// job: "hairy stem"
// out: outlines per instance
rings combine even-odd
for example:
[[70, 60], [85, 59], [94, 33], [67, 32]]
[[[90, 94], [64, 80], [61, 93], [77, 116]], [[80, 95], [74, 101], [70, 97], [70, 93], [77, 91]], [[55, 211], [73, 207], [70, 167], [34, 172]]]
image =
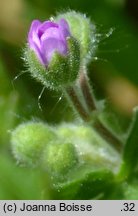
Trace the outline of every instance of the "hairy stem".
[[80, 74], [79, 79], [79, 84], [83, 94], [84, 99], [88, 108], [88, 110], [92, 112], [92, 111], [96, 110], [96, 106], [94, 96], [90, 87], [87, 75], [82, 71]]
[[107, 129], [101, 122], [97, 120], [94, 124], [93, 126], [100, 135], [109, 143], [116, 149], [119, 153], [122, 152], [122, 142]]
[[76, 93], [74, 88], [73, 87], [70, 87], [66, 88], [66, 93], [68, 98], [71, 102], [71, 104], [72, 104], [74, 108], [80, 116], [84, 121], [88, 121], [89, 120], [89, 116], [87, 112], [79, 99]]
[[[78, 96], [77, 91], [74, 86], [67, 87], [64, 91], [65, 94], [68, 100], [71, 104], [75, 110], [79, 115], [85, 122], [90, 122], [91, 120], [92, 112], [94, 111], [98, 111], [98, 107], [97, 109], [95, 102], [95, 99], [90, 87], [88, 79], [86, 74], [82, 71], [80, 74], [77, 85], [78, 84], [79, 86], [83, 96], [83, 100], [82, 99], [82, 98]], [[109, 130], [106, 128], [98, 118], [94, 119], [93, 128], [109, 143], [119, 152], [123, 151], [122, 150], [122, 144], [120, 140]], [[86, 103], [87, 107], [89, 112], [88, 113], [83, 104], [83, 101]]]
[[[89, 84], [89, 82], [85, 69], [81, 71], [79, 78], [79, 84], [85, 101], [87, 105], [89, 111], [91, 116], [92, 112], [97, 110], [98, 112], [98, 108], [96, 107], [95, 100], [93, 93]], [[122, 149], [122, 145], [121, 141], [108, 130], [100, 121], [101, 120], [96, 119], [96, 120], [93, 125], [93, 126], [98, 133], [107, 141], [113, 145], [113, 146], [116, 150], [120, 152]], [[90, 117], [89, 118], [90, 120]]]

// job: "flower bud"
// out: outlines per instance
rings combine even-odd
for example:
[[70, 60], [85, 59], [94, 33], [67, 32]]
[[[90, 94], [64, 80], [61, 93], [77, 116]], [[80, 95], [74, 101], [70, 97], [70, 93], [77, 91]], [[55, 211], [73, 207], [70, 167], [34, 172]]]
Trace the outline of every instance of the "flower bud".
[[28, 35], [28, 44], [25, 50], [24, 54], [24, 58], [28, 66], [32, 76], [36, 78], [37, 80], [41, 82], [46, 86], [52, 89], [59, 89], [62, 87], [69, 85], [76, 80], [78, 73], [80, 65], [80, 53], [79, 44], [77, 40], [71, 35], [69, 26], [65, 19], [61, 19], [57, 22], [51, 21], [46, 21], [42, 23], [40, 21], [36, 20], [33, 21]]
[[71, 168], [72, 169], [77, 163], [78, 161], [78, 156], [74, 145], [70, 143], [65, 143], [61, 141], [62, 142], [57, 141], [59, 142], [52, 142], [48, 145], [47, 145], [43, 154], [42, 161], [43, 167], [49, 171], [52, 175], [56, 175], [58, 176], [63, 175], [63, 176], [67, 174]]
[[39, 164], [39, 161], [44, 148], [51, 140], [55, 138], [56, 135], [54, 133], [48, 126], [42, 123], [29, 122], [19, 125], [12, 133], [11, 141], [12, 145], [12, 149], [14, 156], [17, 160], [18, 162], [23, 164], [27, 164], [31, 166], [35, 166]]
[[96, 33], [96, 29], [95, 24], [91, 22], [89, 18], [86, 17], [86, 15], [73, 11], [68, 11], [70, 12], [60, 13], [56, 18], [57, 21], [62, 18], [61, 17], [65, 19], [67, 21], [70, 28], [71, 33], [74, 38], [76, 38], [80, 45], [81, 61], [84, 65], [94, 56], [97, 45]]

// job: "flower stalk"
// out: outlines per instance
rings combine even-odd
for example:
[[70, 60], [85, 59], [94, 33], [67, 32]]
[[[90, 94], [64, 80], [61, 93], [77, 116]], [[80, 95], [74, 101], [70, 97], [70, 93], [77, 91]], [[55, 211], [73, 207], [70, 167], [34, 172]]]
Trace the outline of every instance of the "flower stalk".
[[122, 146], [123, 148], [121, 141], [108, 130], [98, 119], [93, 125], [94, 129], [111, 145], [120, 153], [122, 152]]
[[91, 112], [95, 110], [96, 110], [96, 105], [95, 101], [94, 96], [90, 87], [87, 75], [86, 74], [84, 71], [81, 71], [79, 78], [79, 84], [81, 88], [83, 95], [84, 98], [89, 111]]
[[[104, 125], [97, 117], [95, 119], [91, 119], [92, 113], [95, 111], [99, 111], [96, 105], [94, 96], [92, 91], [90, 87], [89, 81], [87, 77], [87, 74], [82, 71], [81, 70], [80, 75], [77, 81], [77, 85], [79, 86], [83, 96], [83, 98], [82, 98], [78, 96], [76, 86], [71, 86], [65, 89], [65, 96], [67, 97], [68, 101], [72, 103], [73, 108], [85, 122], [87, 122], [91, 124], [91, 120], [93, 120], [92, 123], [93, 128], [111, 145], [119, 152], [122, 152], [122, 146], [123, 148], [121, 141], [107, 128]], [[83, 104], [83, 100], [86, 104], [88, 109], [87, 111]]]
[[76, 92], [74, 87], [70, 86], [71, 87], [67, 87], [65, 90], [65, 97], [66, 95], [69, 102], [70, 102], [73, 107], [73, 108], [79, 115], [83, 120], [87, 122], [88, 120], [89, 122], [89, 115], [81, 102]]
[[[63, 14], [56, 19], [52, 21], [47, 21], [41, 22], [38, 20], [34, 20], [31, 25], [30, 30], [28, 34], [28, 41], [27, 48], [25, 51], [25, 60], [28, 66], [32, 76], [42, 83], [45, 86], [51, 89], [58, 90], [56, 91], [62, 90], [70, 103], [74, 109], [84, 121], [92, 125], [99, 134], [110, 143], [114, 146], [117, 151], [121, 150], [122, 146], [120, 142], [102, 123], [98, 118], [98, 114], [100, 111], [97, 106], [95, 98], [87, 76], [86, 68], [88, 61], [92, 56], [94, 52], [95, 43], [90, 39], [93, 38], [95, 42], [96, 40], [94, 35], [95, 31], [95, 26], [91, 24], [90, 20], [80, 14], [78, 14], [75, 12], [70, 12], [72, 13]], [[83, 37], [79, 37], [79, 31], [78, 27], [80, 23], [83, 28]]]

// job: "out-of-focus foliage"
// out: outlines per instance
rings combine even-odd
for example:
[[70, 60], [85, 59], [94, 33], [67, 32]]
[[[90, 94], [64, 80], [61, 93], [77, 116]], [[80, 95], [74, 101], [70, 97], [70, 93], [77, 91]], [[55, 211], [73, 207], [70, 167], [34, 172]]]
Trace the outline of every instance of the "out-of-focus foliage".
[[[109, 105], [113, 110], [119, 116], [118, 120], [124, 131], [127, 129], [133, 107], [138, 104], [138, 46], [138, 26], [131, 16], [134, 12], [129, 13], [126, 6], [128, 1], [122, 0], [88, 0], [87, 1], [79, 0], [14, 0], [11, 7], [11, 0], [0, 1], [1, 14], [0, 12], [0, 172], [0, 199], [51, 199], [54, 197], [59, 198], [55, 191], [62, 189], [60, 198], [70, 198], [74, 199], [91, 198], [95, 198], [98, 193], [99, 198], [118, 199], [124, 198], [127, 199], [138, 199], [138, 191], [137, 187], [138, 179], [137, 170], [134, 171], [135, 179], [126, 181], [118, 187], [115, 179], [111, 182], [107, 183], [105, 179], [113, 177], [110, 171], [102, 170], [102, 172], [95, 171], [87, 173], [83, 173], [83, 166], [77, 171], [88, 177], [80, 180], [78, 176], [73, 176], [73, 181], [68, 182], [68, 185], [63, 183], [52, 191], [47, 186], [50, 180], [45, 173], [39, 170], [30, 170], [29, 168], [17, 166], [11, 152], [10, 135], [12, 130], [20, 123], [35, 119], [40, 119], [51, 124], [56, 124], [64, 121], [68, 122], [75, 119], [74, 115], [63, 97], [62, 92], [55, 92], [45, 89], [41, 99], [39, 96], [43, 86], [33, 80], [26, 71], [21, 58], [30, 22], [34, 19], [44, 20], [61, 11], [66, 11], [66, 9], [73, 9], [80, 12], [86, 13], [97, 26], [98, 49], [95, 57], [89, 65], [89, 74], [90, 80], [93, 84], [96, 96], [99, 98], [107, 97]], [[85, 193], [88, 184], [88, 190], [93, 183], [95, 188], [84, 198], [81, 192]], [[105, 186], [105, 190], [102, 195], [99, 195], [99, 184]], [[117, 193], [114, 189], [111, 194], [106, 193], [113, 187], [121, 193]], [[70, 184], [73, 190], [68, 195]], [[82, 185], [82, 190], [78, 190], [78, 185]], [[90, 180], [93, 175], [94, 183]], [[130, 152], [132, 158], [134, 152]], [[124, 156], [127, 162], [128, 156]], [[126, 148], [130, 148], [129, 144]], [[123, 192], [125, 187], [125, 195]], [[130, 138], [134, 144], [133, 139]]]

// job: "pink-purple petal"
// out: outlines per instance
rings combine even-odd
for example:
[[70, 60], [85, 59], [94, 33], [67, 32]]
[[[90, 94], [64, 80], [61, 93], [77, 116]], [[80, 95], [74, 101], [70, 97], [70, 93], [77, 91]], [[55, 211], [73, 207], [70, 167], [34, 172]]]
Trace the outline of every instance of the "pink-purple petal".
[[51, 60], [52, 57], [55, 51], [61, 54], [62, 55], [66, 55], [67, 53], [67, 42], [66, 38], [70, 36], [70, 32], [68, 23], [63, 19], [62, 19], [58, 22], [60, 23], [56, 23], [51, 21], [46, 21], [42, 23], [38, 20], [34, 20], [31, 25], [30, 30], [28, 34], [28, 42], [29, 46], [36, 54], [40, 62], [46, 66], [48, 66], [48, 64]]
[[36, 43], [32, 43], [30, 48], [34, 51], [38, 58], [40, 62], [44, 65], [45, 65], [45, 59], [44, 59], [42, 54], [39, 49], [35, 44]]
[[62, 55], [66, 55], [67, 51], [67, 47], [65, 46], [64, 42], [55, 38], [49, 38], [45, 39], [42, 43], [43, 51], [43, 55], [45, 55], [45, 57], [48, 63], [49, 63], [54, 53], [55, 51], [56, 53], [56, 51]]
[[38, 30], [38, 34], [39, 38], [44, 34], [45, 31], [46, 33], [46, 30], [52, 27], [58, 28], [58, 24], [55, 23], [50, 21], [46, 21], [44, 22], [39, 26]]
[[59, 31], [59, 28], [52, 27], [48, 29], [47, 30], [43, 35], [42, 34], [41, 41], [42, 41], [48, 38], [54, 38], [58, 40], [64, 40], [65, 42], [65, 39], [62, 34], [63, 33]]
[[62, 32], [62, 33], [64, 36], [65, 37], [69, 37], [70, 35], [69, 25], [68, 24], [66, 20], [64, 19], [60, 19], [59, 22], [59, 27]]
[[34, 20], [31, 25], [28, 35], [28, 42], [31, 38], [32, 39], [34, 32], [37, 32], [38, 27], [42, 24], [41, 23], [39, 20]]

